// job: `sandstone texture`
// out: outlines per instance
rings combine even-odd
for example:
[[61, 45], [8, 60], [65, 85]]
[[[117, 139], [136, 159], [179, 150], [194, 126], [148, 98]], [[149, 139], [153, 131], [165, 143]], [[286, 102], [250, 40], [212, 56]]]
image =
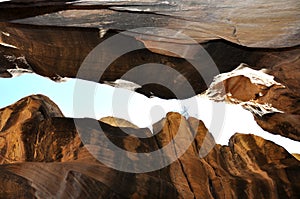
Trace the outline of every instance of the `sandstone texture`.
[[[11, 78], [26, 72], [33, 72], [59, 82], [62, 77], [77, 78], [116, 86], [115, 80], [123, 79], [141, 86], [133, 89], [149, 98], [154, 96], [166, 99], [186, 99], [213, 90], [220, 94], [214, 100], [241, 104], [253, 113], [254, 119], [266, 131], [300, 141], [300, 0], [278, 0], [274, 1], [252, 0], [239, 1], [229, 0], [186, 0], [157, 0], [93, 1], [57, 0], [53, 1], [39, 0], [13, 0], [0, 3], [0, 78]], [[258, 136], [235, 133], [231, 138], [227, 146], [218, 145], [203, 123], [195, 118], [186, 118], [177, 113], [168, 113], [165, 118], [153, 125], [154, 136], [147, 128], [142, 129], [122, 119], [109, 117], [98, 120], [65, 118], [59, 108], [47, 96], [33, 95], [24, 98], [10, 106], [0, 109], [0, 198], [212, 198], [300, 198], [300, 169], [299, 154], [290, 154], [283, 148]], [[248, 75], [229, 76], [211, 88], [217, 75], [235, 70], [239, 65], [274, 76], [275, 84], [257, 83]], [[138, 66], [143, 66], [141, 70], [136, 70]], [[165, 66], [163, 70], [156, 66]]]
[[135, 125], [123, 119], [113, 117], [109, 116], [110, 117], [105, 117], [100, 119], [101, 122], [108, 124], [115, 127], [130, 127], [135, 129], [140, 128]]
[[[27, 97], [10, 106], [0, 110], [1, 126], [0, 173], [0, 196], [6, 198], [79, 198], [83, 197], [94, 198], [257, 198], [299, 198], [299, 192], [300, 162], [283, 148], [273, 143], [257, 136], [251, 135], [235, 134], [230, 140], [228, 146], [222, 146], [215, 143], [213, 138], [202, 122], [194, 118], [186, 119], [178, 113], [168, 113], [166, 118], [155, 124], [153, 129], [160, 129], [153, 137], [147, 129], [139, 129], [128, 127], [132, 134], [127, 134], [119, 128], [92, 119], [78, 119], [85, 124], [86, 132], [85, 136], [79, 135], [73, 119], [63, 117], [57, 106], [46, 97], [39, 95]], [[181, 145], [192, 140], [186, 151], [168, 166], [155, 171], [142, 173], [131, 173], [115, 170], [97, 160], [96, 157], [107, 157], [109, 161], [124, 163], [128, 158], [133, 166], [137, 166], [135, 157], [129, 155], [120, 159], [118, 154], [106, 147], [106, 143], [101, 136], [106, 136], [116, 145], [127, 151], [138, 153], [144, 153], [157, 150], [171, 143], [174, 151], [180, 151]], [[144, 163], [145, 168], [154, 163], [150, 159]], [[185, 135], [174, 142], [174, 137], [181, 133]], [[101, 130], [92, 126], [93, 121], [101, 126]], [[159, 161], [166, 161], [170, 156], [163, 156]], [[141, 134], [149, 135], [145, 138], [135, 137]], [[207, 150], [207, 155], [201, 158], [200, 154]]]
[[300, 106], [299, 102], [300, 96], [300, 67], [299, 50], [292, 50], [279, 53], [271, 53], [266, 57], [261, 58], [259, 65], [263, 66], [267, 73], [275, 77], [274, 80], [278, 83], [271, 85], [266, 85], [263, 83], [253, 83], [250, 78], [243, 75], [236, 76], [227, 78], [218, 85], [223, 90], [225, 95], [229, 94], [230, 101], [236, 100], [240, 102], [253, 102], [255, 107], [258, 104], [266, 104], [275, 108], [281, 112], [270, 113], [262, 115], [254, 114], [255, 119], [260, 126], [267, 131], [275, 134], [279, 134], [295, 140], [300, 140]]
[[[299, 54], [299, 2], [294, 0], [285, 1], [267, 2], [261, 0], [237, 2], [232, 0], [212, 1], [145, 1], [56, 1], [40, 1], [14, 1], [1, 3], [0, 44], [0, 62], [7, 62], [6, 58], [1, 57], [1, 53], [18, 58], [24, 56], [33, 71], [41, 75], [53, 78], [60, 77], [76, 77], [98, 82], [112, 81], [122, 78], [143, 85], [138, 91], [148, 96], [154, 95], [163, 98], [188, 98], [205, 91], [215, 75], [219, 72], [227, 72], [233, 70], [241, 63], [245, 63], [256, 69], [267, 68], [272, 69], [284, 60], [293, 63]], [[125, 41], [118, 42], [114, 45], [106, 46], [104, 51], [100, 52], [101, 56], [100, 60], [96, 58], [87, 63], [89, 69], [81, 71], [83, 62], [87, 56], [98, 44], [119, 33]], [[218, 71], [212, 70], [215, 66], [205, 60], [200, 63], [202, 70], [210, 72], [200, 74], [191, 63], [198, 55], [192, 48], [197, 42], [201, 44], [216, 64]], [[124, 76], [127, 72], [135, 67], [147, 63], [154, 63], [166, 65], [165, 71], [155, 70], [151, 66], [145, 67], [143, 75]], [[181, 49], [181, 52], [186, 52], [188, 60], [160, 48], [175, 49]], [[183, 37], [174, 35], [174, 29], [194, 39], [195, 43], [191, 44]], [[125, 33], [120, 32], [141, 27], [155, 27], [147, 30], [147, 34], [132, 30]], [[118, 50], [125, 47], [140, 49], [131, 51], [117, 57]], [[1, 76], [9, 77], [6, 65], [1, 65]], [[186, 79], [193, 89], [193, 93], [186, 89]], [[276, 77], [282, 76], [282, 71], [277, 70]], [[295, 66], [289, 66], [290, 70], [296, 70]], [[145, 84], [153, 81], [161, 84]], [[175, 69], [180, 75], [171, 73]], [[28, 66], [18, 66], [18, 68], [28, 68]]]

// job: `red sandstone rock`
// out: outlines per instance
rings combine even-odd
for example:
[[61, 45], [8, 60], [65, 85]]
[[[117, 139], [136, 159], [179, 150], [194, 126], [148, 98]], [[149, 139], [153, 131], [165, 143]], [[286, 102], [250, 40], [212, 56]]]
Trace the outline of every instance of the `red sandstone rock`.
[[[299, 198], [299, 192], [300, 162], [296, 159], [283, 148], [273, 143], [257, 136], [251, 135], [236, 134], [230, 139], [229, 146], [215, 145], [214, 140], [202, 122], [192, 118], [186, 119], [177, 113], [168, 113], [166, 118], [154, 125], [154, 129], [162, 128], [156, 135], [146, 138], [138, 138], [133, 135], [147, 134], [147, 129], [131, 129], [132, 135], [125, 133], [119, 128], [100, 122], [102, 130], [96, 129], [91, 126], [86, 126], [90, 135], [86, 135], [83, 139], [86, 144], [83, 144], [72, 119], [64, 118], [54, 103], [44, 96], [31, 96], [21, 100], [15, 104], [0, 110], [1, 126], [1, 155], [2, 165], [0, 165], [0, 196], [7, 198], [46, 198], [50, 197], [69, 198], [79, 198], [83, 197], [96, 198], [251, 198], [255, 197], [264, 198]], [[117, 171], [96, 160], [89, 150], [93, 149], [99, 155], [104, 156], [110, 161], [120, 161], [119, 156], [112, 151], [106, 149], [100, 131], [110, 138], [112, 142], [128, 151], [135, 152], [144, 152], [156, 150], [171, 142], [177, 152], [183, 147], [172, 139], [183, 131], [184, 136], [179, 138], [180, 143], [192, 142], [182, 156], [166, 167], [147, 173], [129, 173]], [[199, 151], [208, 150], [208, 154], [204, 158], [199, 158]], [[202, 149], [205, 136], [208, 144]], [[80, 119], [88, 124], [93, 120]], [[152, 163], [147, 161], [145, 167]]]

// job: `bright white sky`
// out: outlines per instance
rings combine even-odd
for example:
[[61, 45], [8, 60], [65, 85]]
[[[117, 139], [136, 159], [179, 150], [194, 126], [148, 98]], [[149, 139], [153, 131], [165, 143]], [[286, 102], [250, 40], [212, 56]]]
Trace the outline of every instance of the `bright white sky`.
[[12, 78], [0, 78], [0, 108], [11, 104], [26, 96], [34, 94], [42, 94], [47, 96], [58, 105], [66, 117], [78, 117], [76, 118], [86, 117], [98, 119], [108, 116], [112, 116], [125, 119], [135, 124], [140, 127], [151, 127], [151, 125], [164, 117], [167, 112], [173, 111], [183, 113], [184, 106], [190, 116], [195, 117], [203, 121], [215, 138], [217, 143], [227, 145], [229, 139], [235, 132], [244, 133], [250, 133], [255, 134], [272, 141], [282, 146], [291, 153], [300, 153], [300, 146], [298, 142], [283, 137], [278, 135], [274, 135], [264, 131], [256, 124], [251, 113], [245, 110], [241, 106], [214, 102], [202, 96], [198, 96], [193, 98], [181, 101], [175, 100], [164, 100], [157, 98], [148, 98], [140, 94], [127, 90], [81, 80], [69, 79], [65, 82], [57, 83], [35, 74], [24, 74], [20, 76]]

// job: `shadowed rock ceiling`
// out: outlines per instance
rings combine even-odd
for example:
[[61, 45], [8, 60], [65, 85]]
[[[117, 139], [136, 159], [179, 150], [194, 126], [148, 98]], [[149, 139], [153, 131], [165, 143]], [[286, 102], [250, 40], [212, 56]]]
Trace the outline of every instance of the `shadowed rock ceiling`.
[[[103, 83], [112, 81], [122, 78], [131, 70], [140, 65], [151, 63], [167, 66], [164, 71], [154, 70], [151, 64], [146, 67], [143, 75], [124, 78], [141, 85], [136, 91], [148, 96], [156, 96], [167, 99], [176, 98], [182, 99], [191, 97], [206, 90], [216, 74], [212, 73], [204, 80], [202, 75], [195, 69], [189, 60], [196, 60], [192, 52], [188, 54], [188, 60], [179, 57], [169, 52], [160, 50], [160, 45], [169, 44], [175, 48], [189, 49], [190, 45], [188, 41], [181, 37], [176, 37], [168, 32], [154, 32], [159, 30], [164, 31], [165, 29], [154, 29], [143, 35], [133, 31], [126, 32], [121, 36], [128, 42], [123, 44], [139, 49], [124, 54], [116, 58], [116, 46], [107, 46], [100, 56], [102, 60], [98, 62], [98, 57], [88, 63], [89, 68], [78, 73], [83, 62], [89, 53], [99, 44], [124, 30], [148, 26], [173, 29], [178, 30], [197, 41], [209, 54], [220, 73], [231, 71], [241, 63], [245, 63], [254, 69], [267, 69], [267, 73], [274, 76], [276, 81], [283, 84], [285, 88], [270, 88], [269, 94], [259, 98], [259, 102], [272, 104], [276, 108], [285, 112], [255, 118], [264, 129], [274, 132], [299, 140], [299, 102], [300, 84], [299, 80], [300, 40], [300, 28], [299, 1], [289, 1], [263, 2], [258, 0], [240, 2], [225, 0], [216, 2], [188, 1], [183, 4], [179, 1], [124, 1], [120, 2], [98, 1], [40, 1], [14, 1], [0, 3], [0, 16], [1, 20], [0, 27], [0, 49], [1, 77], [11, 77], [6, 68], [28, 68], [41, 75], [56, 79], [60, 77], [74, 77]], [[230, 89], [229, 92], [244, 95], [245, 89]], [[234, 84], [235, 88], [243, 88], [248, 82], [241, 80], [238, 84]], [[209, 66], [205, 62], [200, 64], [201, 69], [210, 70]], [[186, 81], [192, 86], [192, 91], [186, 89]], [[103, 60], [111, 63], [107, 66], [101, 65]], [[143, 82], [153, 82], [153, 78], [161, 84]], [[179, 73], [171, 73], [174, 69]], [[274, 121], [276, 125], [268, 125]], [[98, 78], [99, 70], [102, 75]]]

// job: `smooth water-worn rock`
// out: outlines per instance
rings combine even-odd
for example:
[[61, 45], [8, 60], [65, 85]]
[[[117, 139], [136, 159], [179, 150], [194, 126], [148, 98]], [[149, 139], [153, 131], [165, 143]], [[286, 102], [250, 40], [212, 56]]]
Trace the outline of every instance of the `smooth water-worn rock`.
[[[111, 81], [122, 78], [142, 85], [137, 91], [148, 96], [154, 95], [163, 98], [189, 98], [206, 90], [216, 73], [201, 74], [187, 61], [180, 56], [160, 48], [167, 45], [169, 50], [182, 49], [189, 59], [195, 59], [196, 55], [190, 42], [178, 34], [169, 31], [155, 28], [165, 28], [175, 30], [185, 34], [204, 46], [216, 64], [219, 72], [227, 72], [234, 69], [241, 63], [246, 63], [255, 68], [272, 67], [278, 65], [282, 55], [299, 48], [299, 3], [293, 0], [287, 1], [266, 2], [261, 0], [238, 2], [230, 0], [216, 1], [154, 1], [82, 1], [40, 1], [13, 1], [0, 3], [1, 14], [0, 33], [1, 48], [5, 55], [12, 55], [18, 58], [24, 56], [34, 72], [54, 79], [58, 76], [65, 77], [77, 77], [98, 82]], [[90, 68], [77, 75], [80, 67], [88, 53], [101, 42], [122, 31], [140, 27], [154, 27], [147, 30], [147, 34], [135, 34], [133, 30], [121, 36], [129, 43], [119, 42], [101, 52], [101, 62], [89, 63]], [[139, 77], [135, 76], [131, 78], [122, 76], [136, 66], [147, 63], [156, 63], [168, 66], [165, 71], [153, 71], [144, 69], [146, 75]], [[117, 50], [128, 47], [144, 48], [142, 50], [134, 51], [121, 56], [115, 57]], [[202, 70], [209, 71], [213, 67], [204, 61], [201, 65]], [[1, 65], [1, 76], [9, 77], [5, 65]], [[187, 91], [185, 78], [192, 87], [192, 92]], [[284, 55], [284, 59], [292, 61], [293, 57]], [[157, 84], [142, 84], [153, 81], [153, 76]], [[0, 62], [8, 62], [5, 58], [0, 57]], [[219, 39], [228, 40], [230, 42], [215, 41]], [[175, 69], [180, 75], [171, 73]], [[109, 65], [103, 64], [103, 60], [108, 61]]]
[[[271, 133], [278, 134], [299, 141], [300, 127], [299, 100], [300, 86], [299, 77], [300, 55], [299, 2], [294, 0], [282, 0], [266, 2], [261, 0], [237, 2], [232, 0], [212, 1], [158, 1], [154, 0], [134, 1], [69, 1], [65, 0], [49, 1], [13, 0], [0, 3], [0, 77], [12, 77], [16, 73], [29, 70], [54, 80], [61, 77], [75, 77], [92, 81], [110, 84], [117, 79], [126, 79], [142, 86], [135, 90], [147, 96], [155, 96], [167, 99], [185, 99], [205, 91], [218, 73], [229, 72], [244, 63], [257, 70], [265, 68], [265, 72], [274, 76], [278, 84], [270, 86], [254, 84], [246, 77], [242, 76], [227, 79], [222, 82], [226, 92], [234, 99], [244, 103], [250, 101], [259, 104], [267, 104], [280, 111], [263, 115], [253, 115], [260, 126]], [[299, 198], [299, 188], [300, 166], [298, 161], [282, 147], [256, 136], [237, 134], [232, 137], [228, 146], [218, 146], [201, 121], [192, 118], [186, 119], [177, 113], [169, 113], [164, 119], [153, 126], [154, 137], [148, 129], [140, 129], [124, 121], [105, 118], [104, 122], [88, 119], [78, 119], [64, 118], [58, 107], [45, 96], [30, 96], [9, 107], [0, 110], [0, 194], [0, 198], [213, 198]], [[120, 32], [119, 39], [114, 45], [109, 45], [93, 56], [91, 60], [84, 60], [91, 51]], [[171, 148], [167, 154], [159, 154], [160, 159], [143, 159], [141, 153], [148, 153], [169, 145]], [[198, 42], [208, 53], [199, 61], [194, 50]], [[118, 153], [108, 144], [106, 138], [128, 153]], [[145, 64], [143, 70], [133, 75], [128, 75], [136, 67]], [[132, 173], [113, 169], [108, 165], [136, 171]], [[149, 62], [167, 66], [162, 70], [154, 70], [155, 66]], [[128, 47], [131, 52], [119, 55], [119, 51]], [[162, 167], [175, 156], [175, 160], [168, 167]], [[181, 34], [177, 33], [182, 33], [194, 39], [193, 44]], [[200, 72], [191, 64], [195, 61], [199, 64]], [[177, 54], [162, 47], [183, 52]], [[152, 171], [153, 166], [162, 166], [159, 170]], [[217, 66], [210, 62], [209, 55]], [[148, 170], [153, 172], [141, 172], [141, 169]], [[145, 34], [145, 27], [151, 27]], [[131, 29], [142, 27], [139, 31]], [[188, 149], [182, 149], [187, 143]], [[175, 134], [178, 139], [174, 141]]]
[[[294, 46], [300, 44], [299, 35], [299, 25], [300, 18], [298, 14], [300, 5], [298, 1], [290, 0], [287, 1], [279, 0], [275, 2], [266, 2], [261, 0], [237, 2], [232, 0], [212, 1], [167, 1], [145, 0], [143, 1], [82, 1], [56, 1], [52, 2], [42, 1], [35, 2], [30, 1], [24, 2], [15, 1], [2, 3], [1, 16], [1, 20], [7, 20], [14, 19], [14, 23], [19, 23], [45, 26], [62, 26], [81, 27], [98, 28], [102, 30], [126, 30], [141, 27], [160, 27], [178, 30], [189, 36], [194, 38], [199, 43], [206, 41], [222, 38], [244, 46], [273, 48], [288, 47]], [[168, 31], [160, 30], [165, 36], [164, 39], [157, 37], [158, 31], [154, 30], [141, 38], [145, 45], [156, 46], [160, 42], [188, 43], [187, 39], [169, 33]], [[32, 9], [36, 6], [40, 7], [39, 11]], [[25, 12], [26, 8], [35, 12]], [[17, 9], [24, 12], [16, 12], [13, 9]], [[138, 23], [135, 21], [138, 17]], [[11, 13], [12, 9], [15, 13]]]
[[[127, 127], [126, 133], [120, 128], [90, 119], [78, 119], [85, 124], [91, 124], [95, 122], [101, 126], [101, 130], [92, 126], [85, 126], [85, 135], [78, 134], [79, 127], [74, 125], [74, 120], [70, 118], [64, 118], [56, 106], [48, 98], [41, 96], [31, 96], [21, 100], [15, 104], [0, 110], [1, 116], [1, 134], [0, 196], [7, 198], [71, 198], [79, 198], [83, 197], [96, 198], [251, 198], [255, 197], [264, 198], [299, 198], [299, 192], [300, 162], [283, 148], [273, 143], [257, 136], [251, 135], [235, 134], [230, 140], [228, 146], [222, 146], [215, 143], [213, 138], [202, 122], [194, 118], [186, 119], [178, 113], [168, 113], [166, 118], [155, 124], [153, 128], [156, 133], [153, 137], [148, 129], [139, 129]], [[103, 135], [107, 137], [116, 145], [127, 151], [138, 153], [154, 151], [171, 143], [175, 151], [180, 151], [183, 147], [177, 143], [191, 143], [185, 151], [182, 156], [176, 158], [174, 162], [170, 165], [151, 172], [132, 173], [115, 170], [98, 161], [95, 157], [101, 157], [113, 163], [128, 159], [132, 161], [132, 166], [136, 166], [134, 156], [120, 157], [115, 151], [110, 149], [102, 137]], [[150, 167], [156, 162], [144, 162], [145, 168]], [[12, 121], [17, 124], [18, 128], [10, 125]], [[165, 161], [171, 156], [165, 156], [161, 161]], [[145, 138], [135, 137], [144, 134]], [[175, 141], [174, 136], [181, 136]], [[201, 159], [201, 154], [206, 154]]]
[[109, 116], [110, 117], [105, 117], [100, 119], [100, 121], [108, 124], [112, 126], [119, 127], [126, 127], [137, 128], [135, 129], [140, 128], [135, 125], [131, 123], [126, 120], [119, 118], [117, 118]]
[[[265, 74], [261, 71], [250, 71], [246, 74], [238, 74], [238, 73], [238, 69], [226, 74], [237, 74], [233, 76], [229, 76], [216, 84], [211, 84], [214, 86], [207, 91], [211, 92], [217, 92], [220, 90], [219, 98], [222, 100], [228, 101], [232, 103], [251, 103], [251, 108], [256, 121], [264, 129], [269, 132], [282, 135], [298, 141], [300, 140], [300, 108], [299, 100], [300, 98], [299, 92], [300, 92], [299, 72], [300, 66], [298, 56], [292, 60], [288, 59], [281, 62], [277, 65], [266, 71], [275, 76], [273, 83], [266, 79]], [[263, 107], [269, 107], [269, 111], [261, 109]], [[255, 72], [258, 76], [251, 76]], [[239, 67], [245, 66], [244, 64]], [[272, 78], [274, 76], [268, 76]]]

